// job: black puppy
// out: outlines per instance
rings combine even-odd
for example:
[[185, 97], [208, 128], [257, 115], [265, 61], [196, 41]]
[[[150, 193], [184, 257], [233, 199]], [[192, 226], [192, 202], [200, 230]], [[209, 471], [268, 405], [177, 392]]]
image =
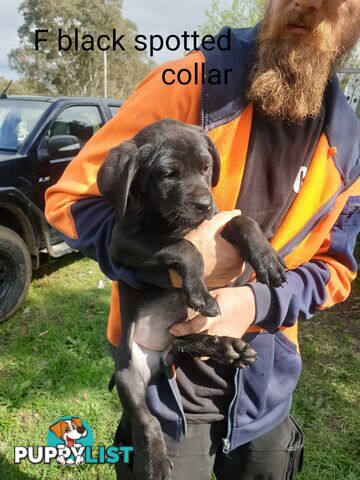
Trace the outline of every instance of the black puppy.
[[[198, 334], [175, 339], [168, 331], [169, 325], [186, 320], [189, 307], [206, 316], [216, 316], [220, 314], [219, 306], [205, 285], [203, 257], [195, 246], [183, 237], [205, 220], [212, 218], [216, 210], [209, 187], [216, 185], [219, 179], [220, 167], [219, 156], [212, 142], [202, 128], [167, 119], [153, 123], [142, 130], [130, 140], [111, 150], [98, 174], [98, 184], [101, 194], [115, 205], [116, 217], [110, 249], [111, 259], [132, 268], [158, 272], [172, 268], [182, 276], [182, 289], [167, 290], [156, 287], [136, 290], [123, 283], [118, 284], [121, 302], [122, 334], [115, 361], [115, 382], [123, 408], [131, 417], [133, 424], [141, 434], [134, 446], [135, 456], [139, 451], [143, 455], [142, 462], [135, 462], [134, 472], [137, 480], [170, 480], [170, 466], [159, 422], [149, 411], [145, 402], [145, 392], [151, 376], [158, 372], [170, 351], [175, 355], [180, 351], [199, 357], [209, 357], [241, 369], [255, 361], [256, 353], [241, 339]], [[283, 262], [267, 241], [256, 222], [246, 216], [237, 216], [227, 224], [222, 234], [225, 239], [239, 247], [243, 259], [253, 267], [258, 281], [279, 287], [285, 279]]]

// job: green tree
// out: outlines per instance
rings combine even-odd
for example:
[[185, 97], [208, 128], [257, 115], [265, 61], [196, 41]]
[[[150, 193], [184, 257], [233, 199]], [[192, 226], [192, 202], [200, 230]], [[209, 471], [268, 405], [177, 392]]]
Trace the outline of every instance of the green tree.
[[211, 5], [206, 10], [206, 21], [201, 27], [201, 31], [203, 35], [210, 34], [216, 34], [222, 27], [227, 26], [241, 28], [253, 26], [260, 20], [263, 14], [266, 0], [232, 0], [223, 7], [219, 5], [218, 0], [212, 0]]
[[[28, 82], [28, 81], [23, 79], [13, 80], [7, 91], [7, 95], [28, 95], [35, 94], [37, 93]], [[0, 92], [3, 92], [8, 85], [10, 81], [10, 80], [2, 76], [0, 76]]]
[[[24, 16], [24, 21], [18, 31], [21, 45], [9, 53], [10, 66], [21, 74], [25, 81], [30, 85], [33, 93], [54, 95], [103, 96], [103, 82], [104, 78], [103, 61], [103, 53], [95, 47], [95, 51], [77, 51], [73, 48], [68, 51], [59, 51], [57, 40], [58, 29], [61, 28], [63, 33], [73, 35], [76, 27], [80, 35], [91, 35], [96, 38], [99, 34], [106, 34], [112, 37], [112, 30], [116, 29], [118, 34], [124, 34], [127, 41], [123, 41], [126, 51], [116, 50], [107, 52], [108, 78], [108, 97], [125, 98], [131, 93], [135, 86], [154, 65], [143, 52], [136, 51], [132, 46], [137, 30], [136, 25], [122, 16], [122, 0], [60, 0], [23, 0], [18, 10]], [[48, 29], [46, 44], [42, 41], [37, 52], [35, 48], [35, 29]]]

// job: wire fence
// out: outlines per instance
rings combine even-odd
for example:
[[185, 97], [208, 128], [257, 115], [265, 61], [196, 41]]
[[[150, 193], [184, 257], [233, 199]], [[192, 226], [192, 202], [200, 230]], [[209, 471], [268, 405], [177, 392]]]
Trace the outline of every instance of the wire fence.
[[339, 76], [340, 84], [346, 96], [348, 102], [355, 112], [360, 120], [360, 68], [343, 68], [338, 71]]

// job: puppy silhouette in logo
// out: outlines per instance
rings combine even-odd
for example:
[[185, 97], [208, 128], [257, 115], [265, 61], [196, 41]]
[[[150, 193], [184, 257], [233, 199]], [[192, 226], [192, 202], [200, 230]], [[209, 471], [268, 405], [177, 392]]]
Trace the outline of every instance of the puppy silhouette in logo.
[[[83, 446], [75, 441], [79, 439], [86, 436], [88, 432], [82, 424], [82, 420], [78, 417], [73, 417], [68, 420], [60, 420], [56, 423], [48, 428], [52, 432], [65, 443], [65, 447], [71, 448], [73, 447], [77, 448], [81, 448]], [[71, 465], [73, 464], [78, 465], [84, 462], [84, 458], [80, 455], [76, 455], [75, 459], [71, 458], [65, 458], [62, 454], [55, 460], [62, 465]], [[58, 444], [58, 447], [62, 447], [64, 444]]]

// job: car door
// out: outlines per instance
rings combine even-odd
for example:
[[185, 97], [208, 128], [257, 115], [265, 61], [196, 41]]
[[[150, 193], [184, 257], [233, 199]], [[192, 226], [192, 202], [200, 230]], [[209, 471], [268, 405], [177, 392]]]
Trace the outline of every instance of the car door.
[[[63, 107], [49, 125], [41, 141], [37, 150], [36, 167], [39, 204], [40, 208], [44, 208], [44, 195], [46, 190], [59, 179], [66, 167], [90, 138], [98, 131], [105, 122], [98, 105], [85, 104], [87, 105], [72, 105]], [[73, 145], [69, 145], [62, 148], [54, 154], [49, 148], [59, 136], [71, 138], [70, 135], [78, 140]]]

